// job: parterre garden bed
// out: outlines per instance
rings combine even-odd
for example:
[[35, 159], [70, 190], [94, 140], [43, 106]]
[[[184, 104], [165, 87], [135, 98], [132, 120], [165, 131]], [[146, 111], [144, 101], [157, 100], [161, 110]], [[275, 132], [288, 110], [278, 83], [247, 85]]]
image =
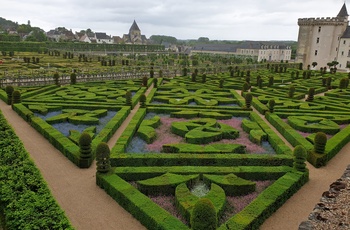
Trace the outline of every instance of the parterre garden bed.
[[[308, 180], [308, 173], [298, 171], [293, 165], [294, 159], [293, 152], [258, 114], [264, 114], [266, 118], [293, 146], [302, 145], [308, 152], [308, 159], [316, 168], [325, 164], [350, 140], [349, 119], [350, 107], [347, 99], [350, 94], [346, 89], [331, 89], [322, 83], [326, 76], [316, 75], [309, 79], [298, 78], [289, 71], [279, 75], [259, 70], [249, 76], [221, 74], [194, 79], [190, 77], [179, 77], [172, 79], [158, 79], [158, 88], [154, 88], [147, 97], [146, 106], [138, 110], [129, 124], [111, 150], [110, 160], [112, 168], [108, 173], [97, 173], [97, 184], [149, 229], [189, 229], [192, 211], [197, 201], [203, 197], [208, 198], [213, 204], [219, 220], [218, 229], [256, 229]], [[93, 147], [102, 142], [106, 142], [121, 124], [147, 88], [141, 86], [141, 82], [125, 81], [121, 82], [99, 82], [58, 87], [36, 88], [20, 88], [23, 103], [12, 106], [18, 113], [47, 138], [64, 154], [80, 167], [88, 167], [91, 162], [79, 163], [79, 148], [76, 141], [82, 130], [89, 131], [93, 138]], [[329, 134], [324, 154], [315, 153], [313, 140], [315, 132], [324, 132]], [[77, 127], [67, 135], [59, 130], [64, 122], [87, 125], [81, 129]], [[252, 105], [258, 112], [246, 107], [244, 98], [249, 91], [254, 97]], [[310, 87], [315, 87], [315, 92], [326, 94], [304, 101]], [[132, 106], [126, 106], [124, 97], [127, 90], [134, 92]], [[334, 84], [343, 76], [338, 74], [332, 76]], [[271, 99], [276, 100], [273, 109], [268, 105]], [[251, 88], [247, 89], [241, 86], [248, 81]], [[52, 112], [57, 113], [51, 117], [44, 117]], [[275, 75], [271, 85], [271, 78], [266, 75]], [[235, 91], [243, 89], [242, 96]], [[92, 127], [101, 123], [101, 127], [97, 129]], [[109, 121], [102, 121], [105, 116]], [[149, 79], [149, 86], [153, 79]], [[54, 128], [54, 123], [59, 124]]]

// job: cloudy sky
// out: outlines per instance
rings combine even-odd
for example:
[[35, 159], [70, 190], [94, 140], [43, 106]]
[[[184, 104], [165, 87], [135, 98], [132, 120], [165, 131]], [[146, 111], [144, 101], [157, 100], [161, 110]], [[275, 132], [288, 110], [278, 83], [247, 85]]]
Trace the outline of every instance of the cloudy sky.
[[344, 3], [344, 0], [226, 0], [155, 0], [149, 1], [133, 0], [49, 0], [1, 0], [0, 9], [0, 17], [20, 23], [25, 24], [30, 20], [32, 26], [38, 26], [46, 31], [59, 27], [65, 27], [74, 31], [90, 28], [95, 32], [105, 32], [110, 35], [121, 36], [128, 32], [134, 18], [138, 24], [142, 33], [148, 38], [152, 35], [166, 35], [175, 37], [179, 39], [197, 39], [201, 37], [207, 37], [211, 40], [297, 40], [298, 32], [297, 18], [314, 17], [335, 17]]

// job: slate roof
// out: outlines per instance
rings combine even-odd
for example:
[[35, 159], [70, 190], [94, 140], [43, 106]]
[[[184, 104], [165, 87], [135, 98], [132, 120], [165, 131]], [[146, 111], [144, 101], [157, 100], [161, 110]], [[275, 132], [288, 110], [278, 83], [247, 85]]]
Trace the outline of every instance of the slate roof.
[[133, 31], [137, 30], [140, 31], [140, 30], [135, 20], [134, 20], [132, 25], [129, 30], [129, 31]]
[[112, 38], [105, 33], [95, 33], [96, 37], [96, 39], [110, 39]]
[[350, 38], [350, 26], [347, 26], [347, 27], [343, 34], [341, 38]]
[[349, 16], [347, 10], [345, 3], [344, 3], [342, 7], [337, 16], [338, 17], [345, 17]]

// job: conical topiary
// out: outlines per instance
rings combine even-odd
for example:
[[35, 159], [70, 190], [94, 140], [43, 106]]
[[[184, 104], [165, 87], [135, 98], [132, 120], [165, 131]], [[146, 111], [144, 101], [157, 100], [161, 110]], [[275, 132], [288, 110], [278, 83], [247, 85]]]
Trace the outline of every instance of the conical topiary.
[[252, 98], [253, 98], [251, 93], [246, 93], [245, 98], [245, 104], [246, 108], [250, 108], [251, 106]]
[[194, 207], [192, 212], [190, 221], [191, 225], [191, 229], [196, 230], [213, 230], [217, 229], [217, 222], [218, 224], [217, 218], [217, 214], [215, 208], [213, 204], [209, 199], [205, 198], [200, 198], [202, 199], [198, 200]]
[[275, 100], [274, 99], [270, 99], [268, 103], [269, 112], [273, 113], [274, 112]]
[[140, 97], [140, 106], [141, 108], [145, 108], [146, 106], [146, 95], [144, 94], [143, 93]]
[[317, 132], [314, 140], [314, 150], [316, 153], [323, 154], [325, 150], [325, 147], [327, 143], [327, 137], [325, 133], [321, 132]]
[[307, 101], [308, 101], [312, 102], [314, 98], [315, 89], [314, 88], [310, 88], [308, 92], [308, 96], [306, 100]]
[[12, 101], [12, 95], [14, 91], [14, 87], [12, 86], [6, 86], [5, 90], [7, 95], [7, 104], [10, 105], [11, 105]]
[[79, 140], [79, 147], [80, 157], [85, 159], [86, 158], [91, 158], [92, 156], [92, 150], [91, 145], [92, 139], [90, 135], [86, 132], [83, 132], [80, 137]]
[[14, 104], [21, 103], [21, 95], [20, 91], [16, 90], [14, 92], [13, 90], [12, 97], [12, 105]]
[[111, 168], [110, 161], [110, 150], [107, 144], [108, 143], [102, 142], [98, 144], [96, 150], [96, 151], [97, 171], [101, 173], [107, 173], [110, 169]]
[[131, 106], [132, 104], [132, 95], [131, 91], [127, 91], [125, 97], [126, 101], [126, 105]]
[[293, 167], [297, 170], [302, 172], [306, 172], [307, 171], [306, 164], [307, 152], [305, 148], [301, 145], [297, 145], [294, 150], [293, 152], [294, 158]]

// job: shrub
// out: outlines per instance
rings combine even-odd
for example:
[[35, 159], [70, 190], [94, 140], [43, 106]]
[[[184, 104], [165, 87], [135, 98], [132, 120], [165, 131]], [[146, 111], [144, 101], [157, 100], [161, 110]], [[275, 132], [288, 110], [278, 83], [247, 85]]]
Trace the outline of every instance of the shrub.
[[307, 101], [308, 101], [312, 102], [314, 98], [315, 89], [314, 88], [310, 88], [308, 92], [308, 96], [306, 100]]
[[268, 103], [268, 107], [270, 112], [273, 112], [274, 111], [275, 101], [274, 99], [270, 99]]
[[146, 106], [146, 95], [144, 94], [143, 93], [140, 97], [140, 106], [141, 108], [145, 108]]
[[201, 198], [195, 205], [191, 215], [191, 228], [194, 230], [215, 230], [217, 227], [217, 217], [215, 209], [213, 204], [210, 200], [206, 198]]
[[12, 97], [12, 105], [15, 104], [21, 103], [21, 95], [20, 91], [16, 90], [14, 92], [13, 90]]
[[307, 157], [307, 152], [305, 148], [301, 145], [297, 145], [294, 150], [293, 154], [294, 156], [294, 160], [293, 167], [297, 170], [302, 172], [306, 172], [307, 170], [305, 162]]
[[54, 79], [55, 84], [58, 85], [59, 85], [59, 74], [56, 72], [53, 77]]
[[327, 137], [325, 133], [321, 132], [317, 132], [314, 140], [314, 150], [316, 153], [323, 154], [325, 150], [325, 148], [327, 141]]
[[295, 92], [295, 88], [292, 84], [289, 88], [288, 96], [289, 98], [293, 98]]
[[12, 86], [6, 86], [5, 90], [7, 95], [7, 104], [10, 105], [11, 105], [12, 101], [12, 96], [14, 89], [14, 87]]
[[251, 106], [252, 98], [253, 98], [251, 93], [247, 93], [245, 96], [245, 104], [246, 108], [250, 108]]
[[193, 72], [191, 76], [191, 80], [192, 82], [196, 82], [196, 76], [197, 76], [195, 72]]
[[79, 140], [79, 145], [80, 149], [79, 150], [81, 159], [82, 158], [91, 158], [92, 156], [92, 152], [91, 145], [92, 139], [90, 135], [86, 132], [83, 132], [80, 137]]
[[142, 85], [145, 87], [147, 87], [148, 81], [148, 79], [145, 75], [142, 79]]
[[219, 88], [223, 88], [224, 80], [225, 79], [220, 79], [219, 82]]
[[71, 73], [70, 78], [71, 85], [72, 84], [76, 84], [76, 81], [77, 77], [75, 73]]
[[347, 88], [347, 84], [348, 78], [342, 78], [339, 83], [339, 87], [341, 92], [343, 90], [341, 89], [346, 89]]
[[96, 148], [96, 155], [97, 167], [97, 171], [101, 173], [105, 173], [109, 171], [111, 167], [110, 160], [110, 150], [107, 144], [108, 143], [102, 142], [98, 144]]
[[274, 78], [275, 77], [271, 76], [269, 78], [268, 86], [272, 86], [274, 82]]
[[127, 106], [131, 106], [132, 104], [132, 95], [131, 91], [127, 91], [125, 96], [126, 100], [126, 104]]
[[150, 78], [153, 78], [154, 76], [154, 70], [152, 68], [150, 71]]
[[156, 77], [153, 82], [153, 87], [156, 88], [158, 87], [158, 80]]
[[205, 83], [206, 81], [206, 74], [203, 74], [202, 77], [202, 83]]

